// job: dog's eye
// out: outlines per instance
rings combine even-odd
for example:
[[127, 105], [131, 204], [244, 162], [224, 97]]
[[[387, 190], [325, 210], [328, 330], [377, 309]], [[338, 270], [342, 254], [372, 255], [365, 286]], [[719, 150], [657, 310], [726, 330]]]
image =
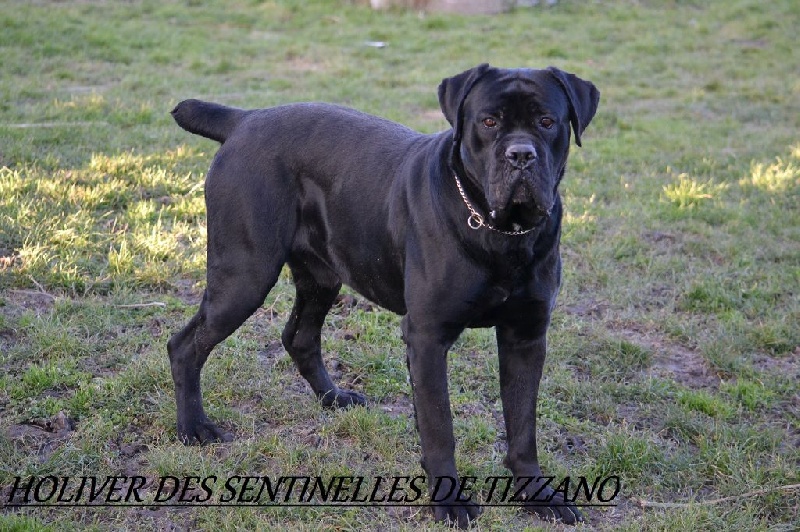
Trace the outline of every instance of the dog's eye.
[[495, 128], [497, 125], [497, 121], [493, 118], [491, 117], [487, 117], [482, 120], [483, 125], [487, 128]]
[[555, 123], [555, 122], [552, 118], [548, 117], [544, 117], [540, 119], [539, 124], [546, 129], [551, 129]]

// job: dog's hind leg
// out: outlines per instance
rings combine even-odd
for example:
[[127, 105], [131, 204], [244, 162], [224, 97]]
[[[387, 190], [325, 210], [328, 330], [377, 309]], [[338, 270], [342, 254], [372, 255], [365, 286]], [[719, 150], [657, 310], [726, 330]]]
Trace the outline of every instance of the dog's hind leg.
[[304, 256], [303, 260], [290, 260], [289, 264], [296, 288], [296, 299], [289, 319], [282, 333], [282, 342], [301, 374], [308, 382], [317, 397], [325, 407], [344, 407], [366, 403], [365, 398], [359, 393], [341, 389], [334, 384], [324, 364], [321, 351], [321, 330], [326, 315], [332, 306], [341, 287], [341, 282], [330, 272], [324, 271], [325, 267], [319, 267], [316, 278], [309, 268], [309, 259]]
[[185, 443], [220, 441], [230, 441], [232, 436], [225, 433], [208, 419], [203, 409], [200, 385], [200, 373], [212, 349], [236, 330], [259, 308], [281, 272], [279, 266], [254, 278], [251, 271], [226, 271], [224, 275], [218, 275], [209, 270], [208, 283], [199, 311], [184, 328], [173, 336], [168, 344], [168, 349], [177, 403], [177, 428], [179, 438]]
[[[231, 189], [242, 192], [239, 197], [229, 191], [224, 203], [219, 201], [220, 194], [211, 195], [208, 202], [208, 258], [207, 285], [199, 310], [187, 325], [169, 340], [168, 349], [177, 405], [177, 429], [180, 440], [187, 444], [197, 442], [228, 441], [232, 438], [209, 420], [203, 409], [200, 382], [201, 370], [212, 349], [236, 330], [258, 309], [277, 280], [289, 253], [289, 247], [294, 229], [294, 205], [270, 203], [257, 187]], [[265, 217], [262, 211], [275, 213], [276, 218]], [[262, 201], [247, 201], [254, 198]]]

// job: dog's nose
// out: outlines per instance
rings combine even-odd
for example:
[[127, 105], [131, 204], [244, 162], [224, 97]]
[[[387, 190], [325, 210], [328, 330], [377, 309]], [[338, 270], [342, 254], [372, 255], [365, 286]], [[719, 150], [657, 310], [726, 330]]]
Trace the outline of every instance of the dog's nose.
[[505, 152], [505, 157], [515, 168], [522, 169], [526, 168], [531, 165], [536, 156], [536, 150], [531, 144], [515, 144], [508, 147]]

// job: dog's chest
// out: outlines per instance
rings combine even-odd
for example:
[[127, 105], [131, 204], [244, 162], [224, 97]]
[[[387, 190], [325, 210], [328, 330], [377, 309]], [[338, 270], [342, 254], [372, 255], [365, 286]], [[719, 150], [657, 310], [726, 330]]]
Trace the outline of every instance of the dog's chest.
[[523, 309], [534, 307], [550, 308], [558, 292], [560, 279], [558, 272], [557, 254], [549, 255], [545, 257], [536, 257], [532, 250], [525, 249], [496, 256], [487, 269], [484, 284], [477, 292], [478, 296], [474, 300], [473, 310], [476, 316], [470, 326], [491, 326], [506, 320]]

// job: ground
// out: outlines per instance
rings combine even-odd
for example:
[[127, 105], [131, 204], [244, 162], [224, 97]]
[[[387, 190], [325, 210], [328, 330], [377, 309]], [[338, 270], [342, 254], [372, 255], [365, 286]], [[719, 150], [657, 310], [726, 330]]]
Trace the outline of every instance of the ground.
[[[247, 108], [303, 100], [321, 100], [352, 106], [432, 133], [448, 126], [437, 107], [436, 88], [441, 79], [478, 64], [562, 68], [594, 82], [601, 91], [600, 109], [571, 156], [564, 183], [564, 283], [549, 336], [549, 354], [540, 397], [540, 449], [544, 471], [559, 478], [620, 476], [623, 485], [614, 507], [586, 507], [586, 529], [642, 530], [687, 529], [793, 530], [800, 526], [798, 491], [800, 463], [800, 125], [795, 36], [800, 16], [792, 0], [709, 2], [562, 2], [491, 16], [458, 17], [393, 10], [378, 13], [354, 2], [276, 0], [219, 2], [11, 2], [0, 13], [0, 46], [4, 75], [0, 79], [0, 488], [0, 529], [197, 529], [272, 528], [401, 529], [436, 528], [426, 507], [157, 507], [12, 508], [5, 497], [16, 478], [142, 476], [151, 495], [160, 478], [304, 475], [384, 477], [422, 474], [398, 318], [345, 290], [328, 318], [323, 342], [330, 371], [338, 383], [362, 391], [370, 406], [332, 412], [321, 409], [281, 347], [279, 336], [294, 297], [288, 271], [257, 314], [213, 353], [202, 378], [209, 415], [237, 437], [233, 443], [187, 448], [177, 442], [172, 384], [165, 342], [196, 311], [205, 281], [203, 178], [217, 145], [179, 130], [168, 113], [181, 98], [199, 97]], [[482, 478], [509, 473], [502, 465], [505, 448], [493, 330], [475, 330], [465, 333], [450, 353], [450, 383], [461, 474]], [[513, 508], [486, 508], [478, 529], [569, 528], [543, 522]]]

